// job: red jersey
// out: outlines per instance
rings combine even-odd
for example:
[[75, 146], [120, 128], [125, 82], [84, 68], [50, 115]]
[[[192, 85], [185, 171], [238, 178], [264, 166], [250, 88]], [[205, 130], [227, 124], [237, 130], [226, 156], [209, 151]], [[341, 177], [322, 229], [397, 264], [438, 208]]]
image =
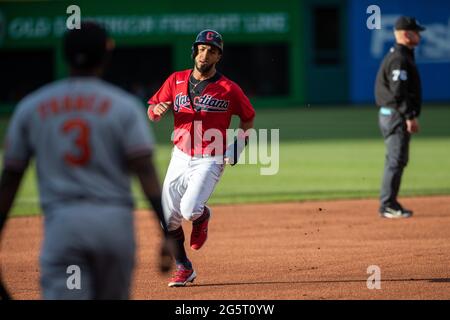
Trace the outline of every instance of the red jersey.
[[[161, 102], [171, 101], [174, 118], [174, 132], [173, 141], [175, 146], [190, 156], [204, 154], [219, 155], [224, 153], [226, 149], [226, 131], [229, 127], [232, 115], [238, 115], [243, 122], [247, 122], [253, 119], [255, 115], [255, 111], [248, 98], [237, 84], [222, 75], [215, 81], [208, 84], [192, 104], [189, 97], [189, 79], [192, 69], [182, 71], [173, 73], [164, 83], [155, 95], [147, 102], [151, 105], [155, 105]], [[154, 115], [153, 110], [149, 106], [148, 115], [151, 120], [158, 121], [159, 117]]]

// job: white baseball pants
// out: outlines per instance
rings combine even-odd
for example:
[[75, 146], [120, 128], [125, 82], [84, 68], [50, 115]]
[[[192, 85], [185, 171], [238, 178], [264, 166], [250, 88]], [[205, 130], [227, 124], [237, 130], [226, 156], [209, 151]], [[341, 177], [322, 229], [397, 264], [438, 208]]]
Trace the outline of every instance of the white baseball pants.
[[225, 164], [224, 165], [223, 155], [217, 156], [208, 156], [192, 157], [186, 154], [176, 147], [173, 147], [172, 156], [166, 175], [163, 186], [162, 195], [162, 203], [165, 214], [165, 218], [169, 231], [175, 230], [181, 226], [182, 218], [189, 221], [193, 221], [202, 215], [206, 203], [210, 197], [216, 185], [219, 181], [223, 173]]

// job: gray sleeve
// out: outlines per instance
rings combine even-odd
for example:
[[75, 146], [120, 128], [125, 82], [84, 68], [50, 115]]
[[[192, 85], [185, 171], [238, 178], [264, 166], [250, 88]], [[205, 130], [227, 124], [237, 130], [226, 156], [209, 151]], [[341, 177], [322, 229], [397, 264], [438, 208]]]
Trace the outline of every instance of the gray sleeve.
[[124, 137], [123, 135], [125, 151], [128, 158], [131, 158], [152, 153], [155, 143], [153, 133], [148, 123], [145, 109], [138, 102], [133, 100], [133, 102], [127, 110], [127, 116], [125, 117], [124, 130]]
[[4, 168], [16, 170], [21, 170], [25, 169], [32, 154], [32, 150], [28, 136], [28, 132], [30, 129], [28, 123], [27, 111], [23, 104], [19, 104], [10, 121], [4, 143], [4, 155], [3, 164]]

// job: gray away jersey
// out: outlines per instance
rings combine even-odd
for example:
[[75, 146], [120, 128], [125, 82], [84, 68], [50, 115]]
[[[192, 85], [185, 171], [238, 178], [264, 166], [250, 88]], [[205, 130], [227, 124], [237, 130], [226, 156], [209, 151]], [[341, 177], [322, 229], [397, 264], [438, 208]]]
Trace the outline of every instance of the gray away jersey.
[[22, 168], [34, 154], [36, 163], [41, 204], [44, 210], [62, 205], [67, 206], [82, 201], [103, 204], [133, 206], [129, 174], [125, 159], [150, 153], [153, 148], [154, 140], [143, 108], [138, 100], [124, 91], [97, 78], [80, 77], [66, 79], [47, 85], [25, 98], [18, 106], [9, 126], [5, 143], [4, 166], [8, 168]]

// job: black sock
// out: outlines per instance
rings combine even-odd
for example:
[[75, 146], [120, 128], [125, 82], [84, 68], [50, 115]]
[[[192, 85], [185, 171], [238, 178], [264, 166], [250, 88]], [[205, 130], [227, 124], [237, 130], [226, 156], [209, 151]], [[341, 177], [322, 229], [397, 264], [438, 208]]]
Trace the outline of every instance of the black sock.
[[206, 207], [205, 205], [204, 210], [201, 216], [194, 221], [193, 220], [193, 224], [197, 224], [196, 225], [201, 223], [207, 219], [209, 218], [209, 211]]
[[169, 237], [170, 237], [175, 240], [175, 244], [176, 248], [175, 247], [174, 257], [177, 265], [182, 265], [187, 268], [192, 268], [192, 266], [188, 258], [187, 257], [186, 252], [184, 246], [184, 242], [185, 238], [183, 230], [181, 226], [178, 229], [171, 231], [168, 232]]

